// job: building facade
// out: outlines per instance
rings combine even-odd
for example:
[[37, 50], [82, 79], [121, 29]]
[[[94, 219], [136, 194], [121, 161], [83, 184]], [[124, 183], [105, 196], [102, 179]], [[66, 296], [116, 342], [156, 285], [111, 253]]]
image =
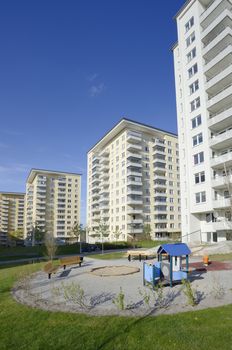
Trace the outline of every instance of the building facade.
[[0, 192], [0, 245], [7, 245], [11, 234], [13, 234], [17, 231], [20, 237], [20, 232], [23, 233], [24, 225], [24, 206], [25, 194], [23, 193], [4, 192]]
[[36, 169], [32, 169], [27, 179], [26, 186], [26, 199], [25, 203], [26, 207], [25, 214], [25, 238], [31, 236], [33, 227], [37, 226], [44, 232], [52, 232], [56, 238], [65, 239], [70, 236], [70, 232], [74, 224], [80, 223], [81, 188], [81, 175], [72, 173]]
[[176, 95], [177, 103], [178, 128], [180, 151], [181, 198], [182, 216], [182, 241], [195, 241], [214, 242], [231, 239], [232, 230], [231, 213], [232, 204], [231, 199], [232, 159], [232, 0], [191, 0], [186, 2], [176, 16], [178, 36], [178, 42], [173, 48], [175, 67]]
[[93, 241], [100, 238], [99, 229], [103, 223], [107, 228], [106, 240], [127, 240], [142, 237], [148, 230], [153, 239], [164, 238], [176, 238], [180, 233], [180, 200], [178, 140], [176, 135], [159, 129], [129, 120], [124, 118], [110, 131], [88, 152], [87, 185], [87, 223], [89, 230], [89, 240]]

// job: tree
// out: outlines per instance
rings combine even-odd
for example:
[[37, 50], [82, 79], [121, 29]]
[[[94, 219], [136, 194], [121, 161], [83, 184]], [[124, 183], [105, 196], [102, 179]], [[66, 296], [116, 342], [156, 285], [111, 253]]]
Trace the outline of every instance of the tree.
[[31, 237], [32, 246], [35, 246], [35, 244], [40, 242], [44, 241], [45, 235], [45, 231], [40, 228], [37, 222], [36, 222], [32, 225], [31, 230], [29, 233]]
[[151, 240], [151, 230], [152, 232], [150, 224], [146, 224], [145, 226], [144, 224], [143, 230], [143, 234], [146, 240]]
[[54, 234], [50, 232], [46, 232], [45, 235], [45, 246], [47, 255], [49, 259], [50, 260], [52, 261], [55, 256], [57, 249], [56, 238], [55, 240]]
[[106, 221], [101, 221], [99, 224], [98, 228], [96, 232], [96, 234], [100, 237], [102, 245], [102, 255], [104, 251], [104, 246], [103, 237], [107, 237], [109, 236], [109, 232], [108, 225], [104, 222]]
[[10, 241], [14, 241], [14, 242], [18, 241], [22, 241], [24, 238], [24, 234], [22, 229], [16, 229], [18, 230], [10, 231], [8, 236], [9, 240]]
[[122, 233], [118, 227], [116, 227], [116, 229], [113, 233], [114, 237], [116, 241], [117, 244], [117, 241]]
[[80, 254], [81, 252], [81, 239], [83, 235], [84, 233], [85, 235], [85, 229], [84, 229], [82, 224], [79, 224], [78, 222], [74, 224], [70, 232], [71, 235], [76, 237], [77, 239], [77, 244], [80, 239]]

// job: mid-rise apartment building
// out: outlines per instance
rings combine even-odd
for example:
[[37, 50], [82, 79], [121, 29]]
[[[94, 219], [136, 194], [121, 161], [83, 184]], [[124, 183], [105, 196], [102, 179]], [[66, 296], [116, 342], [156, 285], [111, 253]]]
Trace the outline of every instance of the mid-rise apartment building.
[[31, 236], [32, 228], [36, 226], [45, 232], [52, 232], [55, 237], [64, 239], [70, 236], [70, 232], [74, 224], [80, 223], [81, 186], [81, 175], [79, 174], [55, 171], [32, 169], [27, 179], [26, 188], [26, 199], [25, 203], [26, 207], [25, 224], [25, 237]]
[[162, 237], [171, 238], [180, 235], [180, 205], [179, 170], [178, 137], [174, 134], [124, 118], [114, 127], [88, 152], [87, 197], [87, 223], [89, 230], [89, 240], [94, 239], [102, 223], [108, 227], [108, 235], [107, 239], [111, 241], [115, 240], [115, 232], [119, 233], [117, 239], [122, 240], [142, 237], [144, 226], [151, 228], [151, 235], [153, 239]]
[[173, 47], [174, 54], [178, 126], [180, 154], [182, 225], [182, 235], [183, 241], [195, 241], [214, 242], [231, 239], [232, 229], [231, 213], [232, 203], [231, 199], [232, 165], [232, 0], [188, 0], [176, 15], [178, 34], [178, 43]]
[[23, 231], [24, 225], [24, 203], [25, 195], [24, 193], [4, 192], [0, 192], [0, 245], [6, 245], [8, 241], [9, 235], [17, 231]]

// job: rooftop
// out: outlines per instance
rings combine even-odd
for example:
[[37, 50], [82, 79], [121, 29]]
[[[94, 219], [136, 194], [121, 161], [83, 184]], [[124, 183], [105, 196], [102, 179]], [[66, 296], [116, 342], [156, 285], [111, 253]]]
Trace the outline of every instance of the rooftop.
[[141, 127], [143, 132], [152, 132], [156, 131], [158, 133], [163, 136], [166, 135], [178, 138], [178, 135], [174, 133], [157, 128], [153, 126], [149, 125], [139, 122], [126, 118], [122, 118], [117, 124], [106, 133], [88, 152], [88, 153], [101, 144], [102, 147], [110, 141], [117, 135], [122, 131], [127, 128], [133, 128], [133, 129], [141, 132]]
[[80, 176], [83, 174], [77, 173], [76, 173], [60, 171], [51, 170], [39, 169], [32, 168], [30, 171], [29, 176], [28, 174], [27, 182], [32, 182], [37, 174], [52, 175], [73, 175]]

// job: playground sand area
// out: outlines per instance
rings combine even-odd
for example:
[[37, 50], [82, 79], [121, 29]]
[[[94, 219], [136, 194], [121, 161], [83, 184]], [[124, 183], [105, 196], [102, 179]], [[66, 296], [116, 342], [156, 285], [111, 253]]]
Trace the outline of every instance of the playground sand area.
[[[197, 302], [196, 306], [191, 306], [189, 301], [184, 291], [184, 287], [181, 283], [175, 284], [172, 288], [168, 285], [154, 291], [148, 286], [143, 286], [143, 263], [136, 260], [129, 262], [125, 258], [114, 260], [103, 260], [84, 258], [83, 266], [69, 266], [64, 271], [61, 267], [56, 274], [52, 275], [50, 281], [46, 272], [40, 271], [18, 282], [12, 290], [13, 297], [19, 302], [34, 307], [46, 310], [85, 313], [89, 315], [114, 315], [135, 316], [169, 314], [197, 310], [231, 304], [232, 300], [232, 262], [213, 262], [206, 269], [199, 258], [190, 258], [190, 266], [196, 269], [190, 276], [191, 286]], [[107, 276], [103, 273], [108, 270]], [[122, 298], [124, 309], [122, 311]]]

